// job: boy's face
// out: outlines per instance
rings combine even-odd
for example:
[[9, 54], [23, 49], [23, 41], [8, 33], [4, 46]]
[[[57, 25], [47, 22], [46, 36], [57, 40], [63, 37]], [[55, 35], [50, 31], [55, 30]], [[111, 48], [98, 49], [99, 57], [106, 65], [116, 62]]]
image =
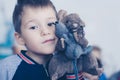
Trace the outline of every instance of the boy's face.
[[57, 37], [55, 35], [55, 25], [48, 26], [49, 23], [52, 23], [58, 20], [56, 18], [55, 11], [50, 7], [33, 7], [27, 6], [23, 8], [22, 18], [21, 23], [21, 32], [20, 36], [18, 40], [27, 47], [28, 51], [35, 53], [42, 54], [50, 54], [54, 52], [57, 41]]

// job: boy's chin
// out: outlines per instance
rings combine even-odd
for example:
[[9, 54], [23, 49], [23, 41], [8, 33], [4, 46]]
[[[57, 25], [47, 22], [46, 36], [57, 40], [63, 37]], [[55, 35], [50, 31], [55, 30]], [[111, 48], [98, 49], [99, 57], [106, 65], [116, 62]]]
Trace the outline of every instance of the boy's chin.
[[54, 50], [46, 50], [44, 53], [46, 55], [55, 53], [54, 52]]

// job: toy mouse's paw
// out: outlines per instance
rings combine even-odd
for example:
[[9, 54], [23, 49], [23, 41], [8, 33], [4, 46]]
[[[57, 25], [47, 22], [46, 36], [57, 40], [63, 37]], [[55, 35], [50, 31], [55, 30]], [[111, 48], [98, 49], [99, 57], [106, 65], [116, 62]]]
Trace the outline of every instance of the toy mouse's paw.
[[55, 49], [57, 50], [55, 51], [64, 51], [66, 46], [64, 39], [63, 40], [61, 39], [59, 40], [58, 40], [57, 44]]
[[90, 52], [94, 49], [93, 48], [92, 46], [89, 46], [84, 49], [84, 53], [87, 54], [92, 53]]
[[80, 35], [78, 35], [78, 42], [82, 47], [83, 49], [87, 47], [88, 45], [88, 40], [84, 37], [80, 37]]
[[52, 76], [52, 80], [57, 80], [58, 78], [58, 73], [56, 73]]

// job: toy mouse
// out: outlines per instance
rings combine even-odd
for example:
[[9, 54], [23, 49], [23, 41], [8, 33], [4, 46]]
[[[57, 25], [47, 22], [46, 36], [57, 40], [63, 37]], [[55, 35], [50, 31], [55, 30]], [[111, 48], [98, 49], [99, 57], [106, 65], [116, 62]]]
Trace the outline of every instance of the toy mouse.
[[76, 76], [76, 80], [80, 80], [79, 79], [78, 73], [83, 72], [87, 72], [91, 74], [96, 75], [98, 74], [96, 70], [96, 69], [98, 66], [97, 61], [94, 57], [94, 56], [90, 54], [92, 49], [92, 47], [88, 46], [88, 42], [86, 38], [85, 37], [84, 29], [85, 25], [83, 21], [80, 18], [78, 14], [74, 13], [67, 15], [67, 12], [63, 10], [60, 10], [58, 13], [58, 15], [59, 21], [55, 23], [56, 28], [56, 32], [55, 33], [58, 38], [58, 42], [56, 47], [56, 51], [52, 58], [51, 59], [49, 63], [49, 67], [48, 69], [50, 76], [52, 80], [57, 80], [61, 77], [68, 73], [74, 73]]

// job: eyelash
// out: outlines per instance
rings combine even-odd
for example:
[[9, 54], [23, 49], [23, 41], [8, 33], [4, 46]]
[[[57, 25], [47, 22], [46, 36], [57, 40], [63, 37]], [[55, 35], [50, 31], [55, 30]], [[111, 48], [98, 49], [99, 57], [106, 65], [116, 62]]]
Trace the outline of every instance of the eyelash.
[[[49, 22], [47, 25], [50, 27], [55, 26], [57, 22], [57, 21], [53, 22]], [[33, 29], [38, 29], [40, 27], [36, 26], [31, 26], [30, 29], [35, 30]]]
[[54, 22], [50, 22], [52, 23], [48, 23], [48, 26], [53, 26], [54, 24]]
[[34, 26], [30, 27], [30, 29], [35, 29], [39, 27], [37, 26]]
[[48, 26], [53, 26], [51, 25], [55, 26], [57, 22], [57, 21], [53, 22], [48, 23]]

